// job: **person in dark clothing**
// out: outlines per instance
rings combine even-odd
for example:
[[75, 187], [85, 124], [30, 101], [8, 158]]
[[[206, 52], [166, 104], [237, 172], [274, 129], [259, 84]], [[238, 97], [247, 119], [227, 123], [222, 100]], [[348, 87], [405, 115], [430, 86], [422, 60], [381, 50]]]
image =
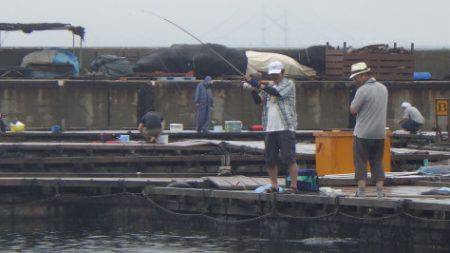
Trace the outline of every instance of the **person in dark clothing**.
[[195, 105], [197, 110], [196, 121], [196, 128], [197, 132], [207, 133], [209, 130], [211, 122], [211, 114], [214, 103], [211, 88], [212, 78], [208, 75], [204, 80], [204, 81], [198, 84], [196, 90], [194, 100]]
[[[351, 103], [356, 95], [357, 87], [358, 86], [352, 85], [349, 92], [348, 106], [350, 107]], [[352, 129], [355, 127], [356, 123], [356, 116], [349, 111], [348, 124], [348, 128]]]
[[142, 133], [144, 137], [148, 142], [152, 143], [156, 142], [156, 140], [159, 136], [164, 128], [164, 119], [161, 113], [152, 111], [149, 111], [142, 117], [138, 126], [138, 130]]
[[0, 132], [2, 133], [6, 133], [6, 125], [4, 121], [4, 118], [6, 118], [6, 114], [4, 113], [0, 113]]

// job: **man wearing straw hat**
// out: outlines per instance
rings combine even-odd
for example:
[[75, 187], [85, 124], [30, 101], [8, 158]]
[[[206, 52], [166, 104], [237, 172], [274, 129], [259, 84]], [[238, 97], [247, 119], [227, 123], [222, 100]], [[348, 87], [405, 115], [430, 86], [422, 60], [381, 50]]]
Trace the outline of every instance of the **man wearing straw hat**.
[[356, 116], [356, 123], [354, 131], [354, 136], [353, 151], [355, 170], [355, 178], [358, 184], [358, 189], [356, 193], [356, 197], [364, 197], [367, 177], [367, 161], [370, 165], [371, 169], [371, 179], [376, 182], [377, 190], [377, 197], [381, 198], [384, 197], [383, 187], [385, 177], [382, 165], [384, 149], [384, 141], [386, 134], [386, 118], [388, 98], [388, 92], [386, 87], [375, 79], [371, 74], [370, 69], [365, 62], [360, 62], [352, 65], [350, 79], [354, 81], [359, 88], [350, 106], [350, 112]]

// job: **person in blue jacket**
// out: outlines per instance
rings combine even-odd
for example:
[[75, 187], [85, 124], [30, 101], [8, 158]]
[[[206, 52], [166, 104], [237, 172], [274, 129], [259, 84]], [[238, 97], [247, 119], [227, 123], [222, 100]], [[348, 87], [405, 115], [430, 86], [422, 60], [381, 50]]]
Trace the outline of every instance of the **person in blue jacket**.
[[196, 120], [196, 128], [197, 132], [201, 133], [205, 133], [209, 131], [211, 119], [211, 113], [213, 106], [213, 98], [211, 89], [212, 79], [210, 76], [206, 76], [203, 82], [199, 83], [197, 86], [194, 100], [197, 111]]

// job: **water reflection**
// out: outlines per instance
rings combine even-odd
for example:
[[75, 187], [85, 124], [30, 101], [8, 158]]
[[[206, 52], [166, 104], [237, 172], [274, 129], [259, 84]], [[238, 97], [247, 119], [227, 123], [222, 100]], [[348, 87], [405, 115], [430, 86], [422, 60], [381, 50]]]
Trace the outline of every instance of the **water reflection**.
[[94, 252], [229, 252], [329, 252], [359, 252], [355, 246], [355, 239], [307, 238], [300, 240], [288, 240], [272, 241], [267, 239], [240, 235], [232, 236], [217, 236], [217, 234], [198, 231], [187, 230], [180, 228], [170, 228], [158, 226], [148, 226], [137, 228], [133, 226], [119, 226], [113, 227], [109, 224], [104, 224], [87, 220], [84, 224], [79, 222], [68, 224], [56, 224], [45, 222], [31, 222], [25, 222], [4, 224], [0, 226], [0, 245], [2, 252]]

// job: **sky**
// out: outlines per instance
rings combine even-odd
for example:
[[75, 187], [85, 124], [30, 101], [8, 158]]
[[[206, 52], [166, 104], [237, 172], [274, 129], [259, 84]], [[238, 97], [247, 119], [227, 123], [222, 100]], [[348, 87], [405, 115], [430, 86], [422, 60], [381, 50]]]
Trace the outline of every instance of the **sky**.
[[[397, 42], [399, 46], [409, 47], [411, 42], [415, 43], [416, 48], [450, 48], [450, 0], [371, 0], [317, 0], [311, 1], [291, 0], [146, 0], [0, 0], [1, 6], [0, 22], [12, 23], [59, 22], [86, 27], [86, 38], [83, 45], [90, 47], [156, 47], [184, 43], [195, 44], [195, 40], [172, 25], [150, 14], [151, 11], [180, 25], [205, 42], [218, 43], [234, 47], [283, 47], [298, 48], [321, 44], [341, 45], [345, 41], [349, 45], [355, 47], [371, 44]], [[10, 47], [35, 46], [72, 46], [72, 34], [63, 30], [28, 34], [20, 32], [2, 32], [0, 40], [1, 46]]]

